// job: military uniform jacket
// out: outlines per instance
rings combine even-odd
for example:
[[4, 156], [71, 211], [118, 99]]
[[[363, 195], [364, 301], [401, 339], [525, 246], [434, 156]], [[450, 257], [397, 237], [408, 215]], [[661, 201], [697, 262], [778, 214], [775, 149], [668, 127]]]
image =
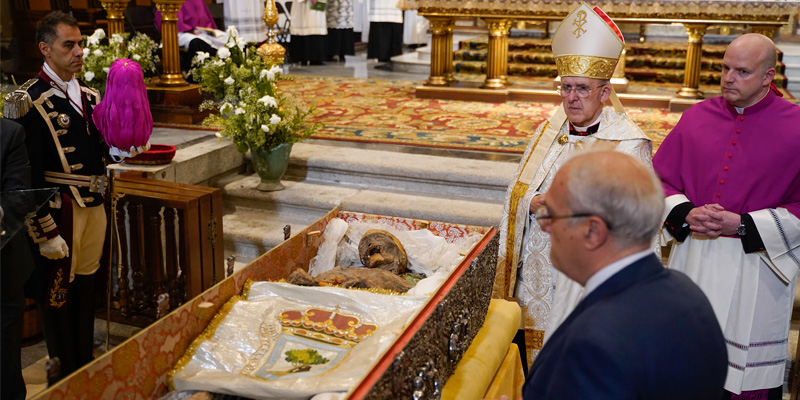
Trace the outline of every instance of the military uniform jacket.
[[[28, 81], [17, 90], [6, 96], [5, 117], [16, 121], [23, 125], [27, 133], [26, 144], [31, 166], [31, 188], [59, 187], [59, 192], [70, 196], [74, 207], [92, 207], [103, 205], [105, 162], [108, 148], [91, 118], [93, 109], [100, 100], [100, 93], [79, 81], [82, 106], [85, 116], [75, 109], [67, 98], [58, 95], [64, 93], [41, 71], [39, 76]], [[59, 231], [50, 213], [50, 207], [45, 206], [28, 222], [29, 233], [36, 243], [58, 236]]]

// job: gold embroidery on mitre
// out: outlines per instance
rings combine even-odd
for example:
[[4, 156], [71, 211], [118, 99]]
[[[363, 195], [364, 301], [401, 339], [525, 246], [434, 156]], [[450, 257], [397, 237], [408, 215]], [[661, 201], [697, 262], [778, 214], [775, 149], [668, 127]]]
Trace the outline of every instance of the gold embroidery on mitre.
[[582, 10], [577, 13], [576, 19], [572, 22], [577, 28], [571, 32], [578, 38], [584, 33], [588, 33], [584, 26], [587, 22], [586, 18], [587, 14], [585, 11]]
[[618, 62], [618, 59], [608, 58], [595, 56], [577, 55], [562, 55], [555, 58], [558, 72], [560, 76], [580, 76], [598, 79], [610, 79]]

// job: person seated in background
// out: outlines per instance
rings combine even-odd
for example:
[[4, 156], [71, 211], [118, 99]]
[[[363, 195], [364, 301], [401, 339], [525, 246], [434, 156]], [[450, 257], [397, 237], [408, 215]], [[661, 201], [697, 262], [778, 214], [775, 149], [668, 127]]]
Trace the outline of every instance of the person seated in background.
[[[181, 53], [181, 70], [188, 71], [191, 67], [191, 62], [197, 52], [206, 52], [213, 56], [219, 48], [225, 45], [228, 39], [226, 32], [217, 29], [217, 26], [206, 3], [202, 0], [185, 0], [177, 14], [178, 45], [187, 51]], [[155, 13], [155, 23], [157, 28], [160, 32], [162, 15], [156, 8]]]
[[698, 286], [682, 273], [665, 268], [652, 250], [652, 242], [660, 227], [664, 205], [662, 185], [653, 170], [632, 156], [612, 151], [597, 151], [575, 155], [558, 171], [536, 214], [536, 223], [550, 235], [552, 245], [550, 256], [553, 267], [585, 288], [581, 301], [545, 344], [531, 368], [523, 387], [524, 399], [592, 399], [597, 400], [654, 399], [708, 400], [721, 398], [728, 364], [725, 340], [710, 303]]

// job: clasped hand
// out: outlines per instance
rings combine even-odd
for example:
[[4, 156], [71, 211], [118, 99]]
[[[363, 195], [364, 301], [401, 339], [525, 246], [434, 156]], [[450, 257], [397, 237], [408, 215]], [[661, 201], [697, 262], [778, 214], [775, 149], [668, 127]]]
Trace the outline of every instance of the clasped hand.
[[719, 204], [706, 204], [704, 206], [693, 208], [685, 218], [694, 236], [716, 237], [722, 235], [732, 235], [737, 233], [737, 228], [741, 221], [741, 215], [727, 211]]

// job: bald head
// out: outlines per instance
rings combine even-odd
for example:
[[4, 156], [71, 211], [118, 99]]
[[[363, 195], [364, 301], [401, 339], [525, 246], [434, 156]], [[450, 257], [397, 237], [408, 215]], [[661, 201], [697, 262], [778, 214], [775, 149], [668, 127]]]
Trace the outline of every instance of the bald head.
[[736, 107], [746, 108], [757, 103], [766, 97], [770, 89], [770, 85], [776, 73], [775, 68], [777, 53], [774, 45], [770, 39], [763, 35], [750, 33], [742, 36], [734, 40], [727, 48], [723, 59], [720, 83], [723, 98]]
[[660, 227], [664, 204], [664, 196], [660, 181], [651, 168], [632, 156], [614, 151], [595, 151], [577, 155], [566, 163], [559, 172], [567, 175], [567, 195], [565, 201], [570, 209], [599, 216], [611, 227], [609, 235], [616, 240], [618, 247], [622, 248], [650, 243]]
[[730, 51], [746, 54], [762, 66], [762, 73], [771, 68], [775, 68], [777, 61], [777, 50], [772, 40], [762, 34], [754, 33], [749, 33], [743, 35], [732, 41], [726, 50], [726, 53]]

